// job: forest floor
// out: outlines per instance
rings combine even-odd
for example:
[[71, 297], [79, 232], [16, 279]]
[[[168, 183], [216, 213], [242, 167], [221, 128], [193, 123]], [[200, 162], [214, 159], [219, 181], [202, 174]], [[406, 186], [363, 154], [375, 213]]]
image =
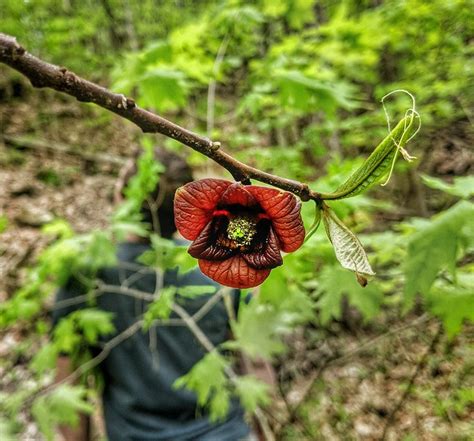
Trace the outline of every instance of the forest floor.
[[[268, 411], [270, 422], [276, 427], [281, 426], [279, 440], [381, 440], [384, 432], [386, 440], [469, 440], [474, 438], [474, 408], [470, 405], [474, 364], [474, 329], [470, 328], [451, 342], [438, 332], [439, 323], [421, 314], [411, 314], [401, 319], [396, 312], [388, 310], [371, 324], [335, 322], [326, 330], [307, 326], [288, 338], [291, 349], [280, 361], [278, 369], [281, 390], [287, 399]], [[133, 153], [140, 132], [131, 125], [95, 109], [62, 97], [42, 91], [24, 98], [0, 104], [0, 217], [6, 217], [9, 226], [0, 235], [0, 301], [4, 301], [21, 285], [28, 267], [49, 241], [41, 232], [41, 226], [56, 218], [66, 219], [78, 233], [105, 226], [112, 210], [114, 182], [121, 162]], [[0, 359], [13, 357], [14, 348], [24, 338], [27, 330], [17, 329], [0, 335]], [[11, 388], [12, 382], [31, 380], [20, 375], [7, 376], [5, 363], [0, 365], [0, 387]], [[14, 360], [11, 367], [19, 372], [26, 372], [23, 368], [29, 361], [28, 355]], [[41, 439], [31, 421], [23, 439], [30, 441]]]

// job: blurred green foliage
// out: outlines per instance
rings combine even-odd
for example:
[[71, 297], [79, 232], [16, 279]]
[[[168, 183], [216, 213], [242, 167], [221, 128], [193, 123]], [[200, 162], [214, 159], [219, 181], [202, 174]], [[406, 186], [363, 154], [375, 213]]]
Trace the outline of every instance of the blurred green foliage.
[[[134, 1], [130, 0], [73, 1], [53, 0], [25, 1], [3, 0], [0, 12], [0, 30], [15, 36], [30, 52], [136, 98], [138, 105], [166, 114], [170, 119], [222, 142], [224, 149], [247, 163], [288, 178], [303, 180], [314, 190], [328, 192], [340, 187], [387, 133], [387, 122], [379, 100], [394, 89], [406, 89], [415, 94], [423, 125], [421, 134], [412, 144], [420, 162], [396, 166], [404, 180], [430, 153], [440, 131], [452, 136], [459, 125], [473, 120], [474, 70], [471, 39], [474, 34], [474, 8], [470, 0], [319, 1], [309, 0]], [[241, 306], [239, 321], [232, 324], [235, 340], [225, 345], [225, 356], [214, 350], [175, 385], [194, 389], [203, 405], [208, 403], [215, 419], [224, 416], [230, 395], [236, 392], [249, 412], [267, 400], [264, 387], [249, 376], [232, 383], [226, 375], [236, 349], [250, 356], [273, 358], [286, 350], [282, 337], [305, 322], [325, 329], [335, 320], [344, 320], [343, 302], [358, 310], [366, 324], [385, 308], [396, 308], [401, 313], [411, 310], [416, 299], [443, 323], [449, 338], [461, 332], [464, 321], [474, 320], [473, 231], [472, 177], [455, 177], [451, 183], [439, 177], [425, 175], [422, 189], [434, 192], [445, 212], [435, 215], [438, 206], [429, 206], [431, 217], [405, 219], [399, 213], [395, 224], [381, 223], [380, 212], [395, 214], [399, 209], [389, 187], [371, 194], [329, 204], [339, 217], [355, 231], [367, 231], [361, 237], [377, 276], [363, 289], [352, 273], [340, 268], [331, 245], [320, 229], [298, 252], [284, 257], [284, 266], [273, 270], [257, 298]], [[53, 288], [85, 268], [92, 287], [96, 269], [114, 263], [114, 244], [128, 232], [148, 236], [147, 227], [140, 222], [139, 206], [158, 180], [161, 167], [152, 160], [150, 137], [143, 137], [146, 147], [138, 165], [139, 172], [126, 191], [127, 200], [115, 213], [110, 229], [77, 236], [65, 221], [56, 221], [44, 230], [58, 239], [39, 256], [38, 264], [29, 271], [28, 282], [0, 307], [0, 327], [25, 324], [42, 315]], [[38, 376], [51, 371], [59, 351], [72, 352], [82, 342], [94, 343], [99, 335], [112, 332], [111, 318], [94, 310], [92, 306], [62, 321], [50, 344], [43, 347], [32, 360], [30, 367]], [[35, 400], [32, 411], [47, 439], [56, 423], [74, 422], [75, 410], [88, 411], [83, 389], [63, 388]], [[152, 250], [143, 256], [141, 262], [161, 270], [178, 266], [183, 273], [196, 265], [183, 248], [156, 236], [151, 236]], [[190, 287], [185, 293], [169, 288], [147, 309], [145, 326], [169, 316], [175, 296], [193, 297], [210, 292], [204, 287]], [[20, 390], [1, 401], [0, 410], [15, 422], [24, 399], [34, 395], [34, 390]], [[403, 116], [408, 100], [397, 94], [388, 106], [393, 126]], [[307, 228], [315, 217], [312, 204], [304, 204], [303, 215]], [[51, 185], [60, 185], [57, 175], [46, 170], [41, 179]], [[473, 396], [461, 391], [455, 401], [464, 406]], [[206, 160], [194, 152], [188, 158], [200, 167]], [[7, 423], [0, 419], [0, 437], [7, 439]], [[0, 215], [0, 233], [7, 228], [7, 218]], [[168, 148], [181, 149], [174, 141], [166, 140]], [[439, 402], [440, 412], [451, 403]]]

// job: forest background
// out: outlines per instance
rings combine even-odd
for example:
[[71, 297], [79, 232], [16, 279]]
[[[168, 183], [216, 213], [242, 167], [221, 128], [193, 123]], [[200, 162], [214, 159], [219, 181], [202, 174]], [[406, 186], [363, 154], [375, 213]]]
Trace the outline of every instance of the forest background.
[[[277, 367], [281, 399], [263, 413], [275, 438], [285, 440], [319, 439], [468, 440], [474, 435], [473, 343], [474, 297], [472, 170], [474, 80], [473, 76], [474, 4], [468, 0], [321, 1], [305, 0], [211, 1], [99, 0], [0, 0], [0, 31], [14, 36], [32, 54], [133, 98], [139, 105], [223, 144], [222, 148], [243, 162], [278, 175], [308, 183], [312, 190], [330, 191], [341, 185], [389, 132], [380, 99], [395, 89], [406, 89], [415, 96], [423, 127], [406, 148], [416, 161], [398, 161], [388, 183], [356, 197], [328, 204], [359, 237], [377, 274], [363, 289], [352, 273], [340, 267], [322, 227], [261, 287], [259, 300], [251, 303], [236, 325], [238, 349], [251, 354], [260, 348]], [[56, 353], [110, 330], [110, 318], [92, 309], [67, 324], [61, 336], [48, 343], [49, 319], [54, 289], [82, 259], [104, 265], [113, 259], [113, 243], [124, 224], [138, 226], [128, 210], [118, 214], [112, 208], [113, 187], [119, 168], [137, 149], [160, 145], [185, 154], [199, 176], [231, 176], [208, 159], [171, 139], [141, 133], [138, 128], [105, 111], [50, 90], [34, 89], [23, 76], [0, 64], [0, 413], [0, 439], [49, 440], [58, 421], [73, 421], [76, 410], [90, 411], [89, 401], [98, 398], [85, 386], [50, 389]], [[250, 380], [237, 390], [250, 410], [266, 403], [262, 389]], [[405, 94], [389, 96], [387, 108], [393, 126], [412, 104]], [[226, 398], [218, 390], [234, 390], [217, 374], [222, 384], [197, 384], [208, 391], [216, 409]], [[205, 369], [222, 374], [228, 360], [209, 358]], [[313, 205], [304, 204], [303, 214], [307, 227], [313, 222]], [[163, 316], [162, 304], [151, 308], [149, 321]], [[102, 431], [96, 414], [97, 438]]]

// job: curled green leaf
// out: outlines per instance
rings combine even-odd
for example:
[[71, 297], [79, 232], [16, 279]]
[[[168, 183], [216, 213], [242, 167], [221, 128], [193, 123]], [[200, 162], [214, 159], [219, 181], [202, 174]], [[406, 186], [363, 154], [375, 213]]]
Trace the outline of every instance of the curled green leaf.
[[410, 110], [406, 115], [389, 134], [377, 147], [362, 165], [359, 169], [354, 172], [343, 184], [332, 193], [320, 195], [323, 200], [333, 200], [346, 198], [356, 196], [371, 187], [383, 177], [391, 168], [399, 151], [405, 156], [404, 146], [418, 131], [420, 123], [420, 117], [416, 111]]

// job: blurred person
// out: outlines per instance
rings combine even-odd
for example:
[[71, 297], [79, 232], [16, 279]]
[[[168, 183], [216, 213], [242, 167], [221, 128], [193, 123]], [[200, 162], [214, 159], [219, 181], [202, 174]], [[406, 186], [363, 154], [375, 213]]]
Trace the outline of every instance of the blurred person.
[[[184, 375], [207, 353], [186, 326], [167, 326], [159, 325], [151, 327], [149, 332], [138, 331], [112, 349], [104, 361], [98, 366], [103, 378], [102, 401], [106, 430], [109, 441], [182, 441], [189, 440], [212, 441], [259, 440], [244, 419], [244, 412], [237, 399], [232, 400], [227, 418], [217, 423], [211, 423], [205, 409], [198, 405], [196, 395], [191, 391], [171, 387], [176, 379]], [[158, 280], [154, 270], [137, 263], [137, 258], [150, 248], [150, 244], [142, 238], [131, 237], [119, 246], [117, 254], [118, 262], [117, 267], [100, 269], [97, 278], [108, 287], [96, 300], [97, 308], [114, 313], [115, 334], [101, 338], [102, 345], [134, 324], [148, 308], [150, 301], [119, 293], [120, 286], [126, 286], [130, 289], [152, 294], [156, 291], [157, 283], [164, 287], [171, 286], [212, 285], [219, 289], [218, 285], [196, 269], [179, 277], [176, 270], [164, 272], [162, 280]], [[176, 189], [192, 180], [191, 170], [184, 160], [172, 153], [156, 149], [155, 157], [165, 168], [156, 189], [151, 196], [151, 203], [145, 202], [142, 208], [143, 220], [154, 226], [155, 232], [170, 240], [176, 232], [173, 211], [173, 200]], [[199, 321], [198, 325], [215, 346], [227, 340], [230, 334], [227, 311], [221, 298]], [[60, 303], [84, 294], [85, 288], [74, 278], [58, 291], [53, 316], [53, 325], [57, 325], [62, 318], [86, 304], [62, 307]], [[66, 441], [85, 441], [89, 439], [89, 418], [82, 414], [78, 428], [62, 427], [61, 433]], [[114, 198], [119, 202], [123, 199], [123, 190], [129, 180], [136, 172], [136, 166], [134, 161], [122, 170]], [[211, 297], [212, 293], [180, 303], [191, 316], [199, 310]], [[57, 382], [66, 377], [74, 368], [70, 357], [60, 355], [57, 366]], [[273, 382], [274, 376], [267, 366], [260, 364], [258, 368], [269, 382]], [[232, 290], [232, 300], [237, 313], [240, 292]], [[89, 348], [94, 356], [100, 352], [100, 347]], [[159, 201], [157, 216], [151, 207], [157, 206]]]

